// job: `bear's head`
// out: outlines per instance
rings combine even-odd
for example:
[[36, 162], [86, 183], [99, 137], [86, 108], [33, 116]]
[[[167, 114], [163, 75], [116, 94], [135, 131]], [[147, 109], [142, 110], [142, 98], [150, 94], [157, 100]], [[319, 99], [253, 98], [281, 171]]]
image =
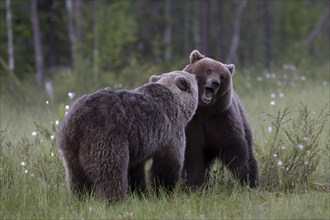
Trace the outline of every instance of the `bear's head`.
[[199, 106], [208, 106], [213, 104], [217, 102], [217, 100], [224, 96], [230, 95], [231, 90], [232, 86], [232, 76], [236, 67], [232, 64], [224, 64], [220, 62], [210, 58], [204, 56], [197, 50], [193, 50], [190, 55], [190, 63], [183, 70], [195, 75], [198, 82], [199, 102]]
[[159, 76], [154, 75], [150, 77], [150, 83], [156, 83], [162, 85], [168, 89], [173, 93], [177, 100], [179, 104], [181, 109], [180, 109], [188, 120], [187, 122], [191, 119], [194, 114], [198, 104], [198, 87], [197, 82], [195, 76], [185, 71], [172, 71], [174, 72], [165, 73]]

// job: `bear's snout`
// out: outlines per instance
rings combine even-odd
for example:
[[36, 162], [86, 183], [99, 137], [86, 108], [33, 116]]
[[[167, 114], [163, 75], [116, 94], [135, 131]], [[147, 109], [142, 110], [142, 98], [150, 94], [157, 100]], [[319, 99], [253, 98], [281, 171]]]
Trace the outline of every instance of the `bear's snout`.
[[220, 84], [220, 82], [216, 80], [212, 80], [214, 81], [211, 81], [211, 86], [210, 87], [215, 90], [217, 90], [219, 88]]
[[220, 86], [220, 80], [218, 79], [213, 78], [213, 79], [208, 80], [205, 85], [202, 92], [201, 93], [201, 99], [202, 103], [207, 105], [211, 104], [211, 103], [217, 92]]

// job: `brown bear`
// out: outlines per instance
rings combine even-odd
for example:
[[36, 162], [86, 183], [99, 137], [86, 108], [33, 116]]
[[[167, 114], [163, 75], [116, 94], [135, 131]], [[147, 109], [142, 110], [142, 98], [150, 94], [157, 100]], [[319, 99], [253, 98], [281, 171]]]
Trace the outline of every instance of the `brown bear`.
[[202, 186], [205, 182], [205, 176], [209, 169], [215, 159], [220, 159], [223, 164], [231, 170], [234, 175], [238, 178], [242, 184], [249, 184], [250, 187], [257, 187], [259, 183], [258, 170], [258, 166], [253, 151], [253, 140], [252, 133], [243, 108], [240, 102], [238, 95], [234, 92], [232, 78], [235, 68], [233, 64], [227, 65], [210, 58], [206, 57], [195, 49], [190, 55], [190, 62], [183, 70], [196, 75], [199, 89], [199, 104], [193, 119], [189, 122], [186, 128], [186, 147], [184, 169], [183, 173], [187, 186], [198, 188]]
[[134, 190], [144, 191], [146, 187], [145, 172], [144, 167], [147, 160], [152, 158], [153, 162], [151, 170], [151, 175], [153, 179], [153, 185], [156, 190], [161, 186], [170, 191], [174, 188], [181, 174], [184, 161], [185, 143], [185, 127], [194, 114], [198, 104], [198, 88], [195, 76], [183, 71], [176, 71], [149, 78], [151, 82], [131, 91], [124, 90], [116, 91], [108, 88], [102, 89], [94, 93], [82, 96], [75, 102], [68, 112], [61, 125], [58, 136], [58, 147], [64, 161], [67, 179], [72, 190], [79, 195], [92, 191], [110, 201], [122, 200], [125, 196], [129, 186]]

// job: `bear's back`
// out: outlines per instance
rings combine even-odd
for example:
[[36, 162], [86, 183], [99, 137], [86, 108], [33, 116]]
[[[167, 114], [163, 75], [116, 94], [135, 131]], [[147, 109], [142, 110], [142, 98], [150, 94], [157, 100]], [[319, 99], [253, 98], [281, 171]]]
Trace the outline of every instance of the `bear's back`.
[[[171, 107], [170, 103], [161, 102], [157, 94], [150, 93], [151, 88], [142, 91], [136, 90], [132, 91], [122, 90], [112, 90], [108, 88], [96, 91], [97, 92], [80, 97], [73, 105], [63, 122], [63, 127], [61, 130], [66, 130], [66, 137], [69, 142], [80, 142], [79, 140], [95, 142], [97, 137], [90, 134], [101, 134], [114, 136], [119, 139], [129, 141], [130, 157], [133, 161], [137, 161], [141, 159], [141, 155], [149, 155], [158, 148], [159, 144], [167, 141], [171, 136], [171, 121], [168, 117], [167, 111], [164, 106]], [[165, 94], [167, 100], [171, 101], [171, 94]], [[162, 89], [156, 84], [157, 89]], [[166, 89], [163, 93], [169, 92]]]

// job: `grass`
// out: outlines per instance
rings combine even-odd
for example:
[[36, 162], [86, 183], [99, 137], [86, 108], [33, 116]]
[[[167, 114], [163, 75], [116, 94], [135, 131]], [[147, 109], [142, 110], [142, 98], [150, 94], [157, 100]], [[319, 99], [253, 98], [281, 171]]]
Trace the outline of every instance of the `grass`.
[[[77, 199], [69, 190], [65, 182], [65, 174], [61, 159], [57, 151], [55, 137], [57, 127], [56, 122], [64, 113], [65, 105], [73, 103], [69, 98], [61, 100], [62, 104], [50, 102], [46, 105], [46, 99], [37, 97], [34, 104], [13, 104], [10, 96], [1, 95], [0, 116], [1, 121], [0, 136], [0, 219], [90, 219], [210, 219], [330, 219], [330, 182], [329, 109], [329, 66], [319, 70], [317, 78], [304, 68], [289, 72], [284, 69], [278, 71], [275, 76], [267, 73], [239, 74], [234, 75], [234, 85], [247, 111], [254, 132], [256, 157], [259, 161], [261, 177], [261, 188], [251, 189], [239, 186], [227, 171], [217, 164], [213, 168], [208, 188], [198, 192], [187, 192], [179, 186], [173, 195], [161, 194], [158, 198], [152, 191], [143, 198], [139, 198], [134, 195], [128, 195], [124, 201], [113, 205], [108, 205], [103, 201], [88, 196], [82, 201]], [[304, 149], [299, 148], [301, 142]], [[289, 173], [286, 168], [290, 168]]]

